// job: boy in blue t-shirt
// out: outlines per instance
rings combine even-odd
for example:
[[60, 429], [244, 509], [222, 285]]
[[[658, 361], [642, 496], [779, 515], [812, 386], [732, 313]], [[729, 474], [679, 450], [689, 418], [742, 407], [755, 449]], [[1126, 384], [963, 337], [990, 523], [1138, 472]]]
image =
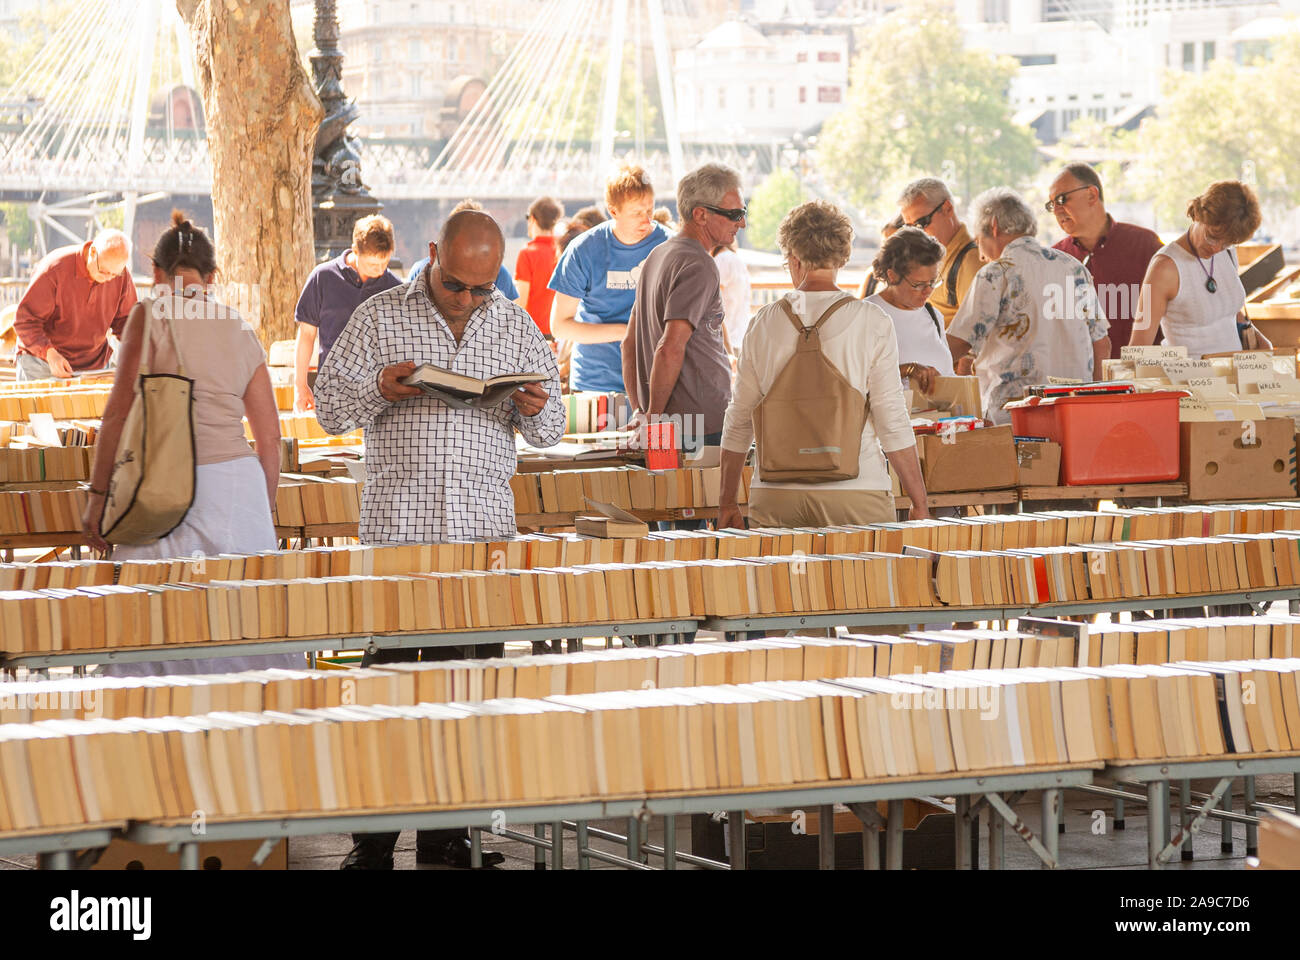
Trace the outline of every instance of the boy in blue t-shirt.
[[581, 234], [566, 249], [556, 267], [548, 287], [557, 293], [552, 307], [551, 332], [556, 339], [574, 341], [570, 381], [571, 391], [623, 392], [621, 344], [634, 300], [641, 265], [654, 248], [670, 238], [668, 232], [652, 219], [655, 197], [648, 177], [640, 167], [624, 163], [606, 183], [606, 203], [612, 218]]

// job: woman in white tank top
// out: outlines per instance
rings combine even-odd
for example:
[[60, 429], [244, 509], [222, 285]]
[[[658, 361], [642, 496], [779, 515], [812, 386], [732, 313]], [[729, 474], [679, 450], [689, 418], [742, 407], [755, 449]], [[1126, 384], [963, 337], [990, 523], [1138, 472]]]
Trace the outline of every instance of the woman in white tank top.
[[1154, 340], [1158, 323], [1166, 344], [1185, 347], [1191, 357], [1242, 350], [1239, 322], [1244, 319], [1245, 292], [1238, 275], [1236, 255], [1230, 248], [1250, 238], [1262, 220], [1257, 199], [1250, 187], [1237, 181], [1219, 181], [1189, 203], [1187, 214], [1193, 223], [1182, 237], [1158, 250], [1148, 267], [1135, 317], [1130, 345], [1150, 345]]

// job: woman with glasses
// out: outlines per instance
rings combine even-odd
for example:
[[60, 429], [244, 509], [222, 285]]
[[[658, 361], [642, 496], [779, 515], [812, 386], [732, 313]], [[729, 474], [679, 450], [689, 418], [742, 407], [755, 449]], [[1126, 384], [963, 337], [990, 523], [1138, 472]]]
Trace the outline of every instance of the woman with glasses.
[[937, 310], [927, 301], [933, 290], [942, 282], [939, 267], [944, 255], [944, 247], [917, 227], [903, 227], [887, 239], [872, 264], [872, 274], [885, 286], [865, 299], [881, 307], [892, 320], [897, 341], [901, 375], [926, 395], [933, 391], [934, 377], [954, 375], [951, 353], [944, 338], [942, 322]]
[[1261, 214], [1257, 198], [1249, 186], [1237, 181], [1214, 182], [1203, 194], [1190, 201], [1186, 212], [1192, 223], [1182, 236], [1161, 248], [1151, 262], [1144, 279], [1130, 342], [1133, 346], [1152, 344], [1157, 328], [1163, 331], [1165, 344], [1185, 347], [1191, 357], [1242, 350], [1244, 331], [1252, 333], [1252, 346], [1272, 347], [1245, 319], [1245, 291], [1238, 275], [1238, 265], [1232, 247], [1250, 238], [1260, 226]]
[[736, 383], [723, 427], [719, 528], [744, 526], [736, 500], [741, 469], [755, 435], [754, 414], [790, 361], [803, 338], [791, 322], [794, 317], [804, 330], [826, 318], [818, 333], [820, 350], [848, 384], [867, 397], [869, 408], [862, 431], [856, 477], [819, 483], [768, 482], [756, 473], [750, 487], [749, 516], [751, 526], [819, 526], [884, 522], [897, 519], [885, 459], [894, 466], [904, 493], [911, 501], [910, 519], [928, 518], [929, 511], [908, 411], [899, 379], [898, 348], [890, 318], [880, 305], [853, 297], [838, 288], [837, 273], [850, 258], [853, 232], [849, 219], [831, 204], [815, 200], [797, 207], [779, 224], [778, 239], [795, 289], [780, 301], [764, 306], [755, 314], [745, 334]]

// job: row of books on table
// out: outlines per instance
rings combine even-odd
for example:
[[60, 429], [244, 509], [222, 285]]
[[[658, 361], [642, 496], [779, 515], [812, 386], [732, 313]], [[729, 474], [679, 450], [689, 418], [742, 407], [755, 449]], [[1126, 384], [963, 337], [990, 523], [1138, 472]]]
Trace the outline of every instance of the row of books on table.
[[818, 555], [867, 552], [901, 553], [908, 546], [930, 551], [1007, 549], [1261, 533], [1300, 528], [1300, 503], [1168, 507], [1100, 513], [1072, 511], [938, 519], [858, 526], [661, 531], [638, 537], [607, 539], [566, 533], [528, 534], [500, 541], [467, 541], [427, 544], [325, 546], [254, 554], [116, 562], [88, 560], [30, 564], [0, 564], [0, 589], [33, 589], [95, 585], [367, 575], [397, 575], [420, 572], [565, 567], [594, 563], [728, 559], [758, 556]]
[[206, 642], [503, 628], [538, 625], [618, 624], [634, 620], [744, 617], [836, 613], [850, 622], [854, 611], [983, 609], [990, 605], [1038, 606], [1042, 604], [1225, 594], [1300, 585], [1300, 532], [994, 551], [927, 552], [757, 556], [740, 559], [586, 564], [572, 567], [415, 572], [400, 576], [360, 576], [61, 587], [0, 591], [0, 651], [23, 653]]
[[285, 710], [339, 706], [463, 701], [740, 683], [1032, 667], [1146, 666], [1184, 660], [1221, 662], [1256, 659], [1285, 659], [1300, 655], [1300, 617], [1240, 617], [1236, 618], [1195, 618], [1090, 626], [1025, 618], [1018, 630], [931, 629], [897, 636], [868, 634], [826, 638], [799, 636], [481, 659], [387, 664], [352, 670], [270, 670], [210, 675], [173, 675], [138, 677], [95, 676], [52, 680], [26, 680], [0, 685], [0, 723], [49, 720], [169, 716], [232, 710]]
[[1296, 709], [1300, 659], [1134, 666], [995, 669], [694, 686], [404, 705], [358, 705], [271, 711], [218, 712], [182, 717], [44, 721], [0, 725], [0, 834], [125, 820], [190, 822], [193, 811], [204, 810], [209, 821], [358, 811], [501, 806], [529, 802], [606, 799], [831, 784], [903, 777], [934, 777], [1136, 759], [1149, 760], [1294, 752], [1300, 745], [1300, 712]]

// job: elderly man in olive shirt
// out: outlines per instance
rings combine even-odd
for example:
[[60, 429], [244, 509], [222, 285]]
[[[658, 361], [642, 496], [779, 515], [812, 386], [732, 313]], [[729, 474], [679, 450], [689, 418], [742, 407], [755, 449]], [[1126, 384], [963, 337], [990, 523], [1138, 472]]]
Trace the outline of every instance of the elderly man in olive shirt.
[[137, 299], [134, 284], [128, 269], [129, 247], [125, 236], [118, 230], [105, 230], [84, 245], [55, 249], [39, 262], [18, 307], [14, 324], [18, 342], [17, 379], [68, 378], [79, 372], [103, 369], [109, 365], [111, 352], [107, 337], [110, 330], [120, 338], [129, 314]]
[[718, 270], [710, 252], [733, 241], [738, 231], [746, 225], [738, 172], [721, 164], [706, 164], [683, 177], [676, 189], [681, 232], [652, 251], [641, 267], [628, 329], [622, 344], [623, 378], [631, 405], [644, 421], [670, 418], [680, 424], [679, 446], [687, 450], [720, 443], [723, 421], [731, 392], [731, 368], [722, 333], [724, 312]]

